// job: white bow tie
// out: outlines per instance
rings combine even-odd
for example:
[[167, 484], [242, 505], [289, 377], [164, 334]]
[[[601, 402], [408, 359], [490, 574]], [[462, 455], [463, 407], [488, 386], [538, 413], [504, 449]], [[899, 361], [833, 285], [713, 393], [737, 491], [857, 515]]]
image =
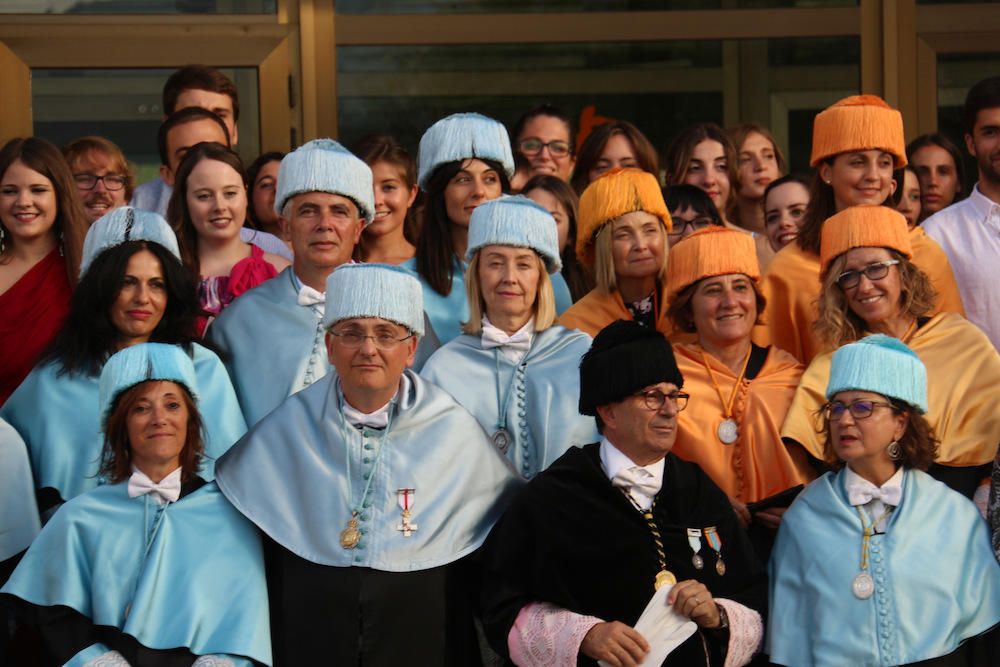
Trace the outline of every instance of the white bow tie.
[[896, 506], [900, 503], [902, 489], [898, 486], [891, 486], [884, 488], [879, 488], [869, 483], [867, 484], [848, 484], [847, 489], [849, 503], [853, 506], [857, 506], [866, 505], [874, 499], [880, 500], [886, 505]]
[[485, 324], [482, 330], [482, 348], [486, 350], [501, 347], [526, 352], [530, 349], [532, 336], [532, 332], [527, 328], [522, 329], [510, 336], [500, 329], [491, 325]]
[[138, 470], [134, 471], [128, 481], [128, 496], [133, 498], [148, 494], [159, 504], [163, 504], [177, 501], [179, 497], [181, 488], [181, 477], [182, 469], [178, 468], [158, 483], [154, 483], [148, 476]]
[[297, 301], [298, 305], [304, 306], [325, 305], [325, 294], [316, 290], [308, 285], [302, 285], [298, 293]]
[[613, 486], [621, 488], [627, 492], [631, 491], [635, 491], [650, 498], [655, 497], [661, 488], [661, 484], [652, 473], [638, 466], [628, 468], [622, 468], [615, 475], [612, 481]]

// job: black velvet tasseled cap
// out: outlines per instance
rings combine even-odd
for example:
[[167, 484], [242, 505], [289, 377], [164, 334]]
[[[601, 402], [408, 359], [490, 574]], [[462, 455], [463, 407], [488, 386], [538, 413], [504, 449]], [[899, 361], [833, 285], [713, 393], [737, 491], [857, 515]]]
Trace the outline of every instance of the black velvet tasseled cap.
[[674, 383], [680, 389], [683, 385], [683, 377], [677, 365], [671, 345], [663, 334], [653, 329], [643, 327], [633, 321], [619, 320], [610, 324], [599, 332], [594, 339], [591, 347], [581, 360], [579, 412], [585, 415], [596, 415], [597, 406], [618, 402], [648, 386], [664, 382]]

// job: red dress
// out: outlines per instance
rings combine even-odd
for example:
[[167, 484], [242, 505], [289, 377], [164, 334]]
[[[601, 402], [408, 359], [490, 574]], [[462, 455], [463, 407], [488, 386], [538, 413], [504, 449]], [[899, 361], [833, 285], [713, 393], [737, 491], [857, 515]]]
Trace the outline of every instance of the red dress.
[[257, 246], [251, 244], [251, 256], [237, 262], [233, 267], [229, 276], [214, 276], [202, 279], [199, 284], [198, 295], [202, 312], [196, 320], [197, 334], [201, 337], [209, 323], [238, 296], [267, 280], [276, 276], [278, 272], [273, 265], [264, 259], [264, 251]]
[[69, 310], [69, 304], [72, 293], [67, 274], [65, 261], [56, 248], [45, 257], [39, 261], [12, 286], [0, 296], [0, 406], [4, 403], [37, 363], [40, 356], [59, 330]]

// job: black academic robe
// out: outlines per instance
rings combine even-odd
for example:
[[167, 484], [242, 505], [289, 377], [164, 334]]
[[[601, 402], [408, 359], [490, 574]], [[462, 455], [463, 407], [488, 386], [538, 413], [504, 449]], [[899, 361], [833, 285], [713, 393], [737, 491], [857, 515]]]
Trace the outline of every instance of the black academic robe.
[[[483, 622], [492, 647], [507, 658], [507, 636], [521, 608], [530, 601], [547, 602], [574, 612], [634, 626], [653, 593], [659, 564], [649, 525], [620, 490], [612, 486], [601, 466], [598, 443], [570, 450], [523, 488], [491, 533], [483, 548]], [[667, 568], [680, 580], [695, 579], [702, 581], [714, 596], [727, 598], [765, 614], [767, 589], [766, 576], [725, 495], [696, 464], [667, 455], [662, 489], [656, 497], [653, 514], [664, 541]], [[723, 663], [728, 632], [698, 631], [667, 658], [665, 665], [674, 666]], [[716, 554], [702, 538], [703, 570], [694, 569], [686, 529], [717, 527], [726, 571], [722, 577], [716, 571]], [[579, 665], [596, 665], [595, 661], [580, 657]]]
[[444, 566], [413, 572], [390, 572], [361, 567], [339, 567], [322, 565], [303, 559], [264, 535], [266, 565], [271, 613], [272, 649], [275, 667], [285, 667], [312, 664], [384, 667], [403, 665], [423, 665], [439, 667], [464, 667], [481, 664], [478, 642], [473, 622], [478, 584], [478, 577], [474, 554]]

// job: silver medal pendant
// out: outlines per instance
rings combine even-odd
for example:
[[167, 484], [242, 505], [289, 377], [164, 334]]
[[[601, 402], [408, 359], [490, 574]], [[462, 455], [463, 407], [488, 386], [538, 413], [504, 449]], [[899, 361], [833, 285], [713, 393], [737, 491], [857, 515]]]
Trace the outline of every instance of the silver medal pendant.
[[704, 565], [704, 561], [701, 555], [696, 553], [692, 557], [692, 564], [695, 569], [699, 570], [703, 569]]
[[864, 600], [869, 598], [873, 595], [875, 586], [872, 577], [866, 572], [862, 571], [852, 580], [852, 591], [857, 598]]
[[721, 421], [717, 429], [717, 435], [720, 441], [727, 445], [733, 444], [737, 440], [739, 435], [737, 422], [731, 418], [727, 418]]
[[512, 438], [510, 433], [504, 428], [499, 428], [492, 436], [492, 442], [494, 445], [501, 453], [506, 454], [510, 446]]

